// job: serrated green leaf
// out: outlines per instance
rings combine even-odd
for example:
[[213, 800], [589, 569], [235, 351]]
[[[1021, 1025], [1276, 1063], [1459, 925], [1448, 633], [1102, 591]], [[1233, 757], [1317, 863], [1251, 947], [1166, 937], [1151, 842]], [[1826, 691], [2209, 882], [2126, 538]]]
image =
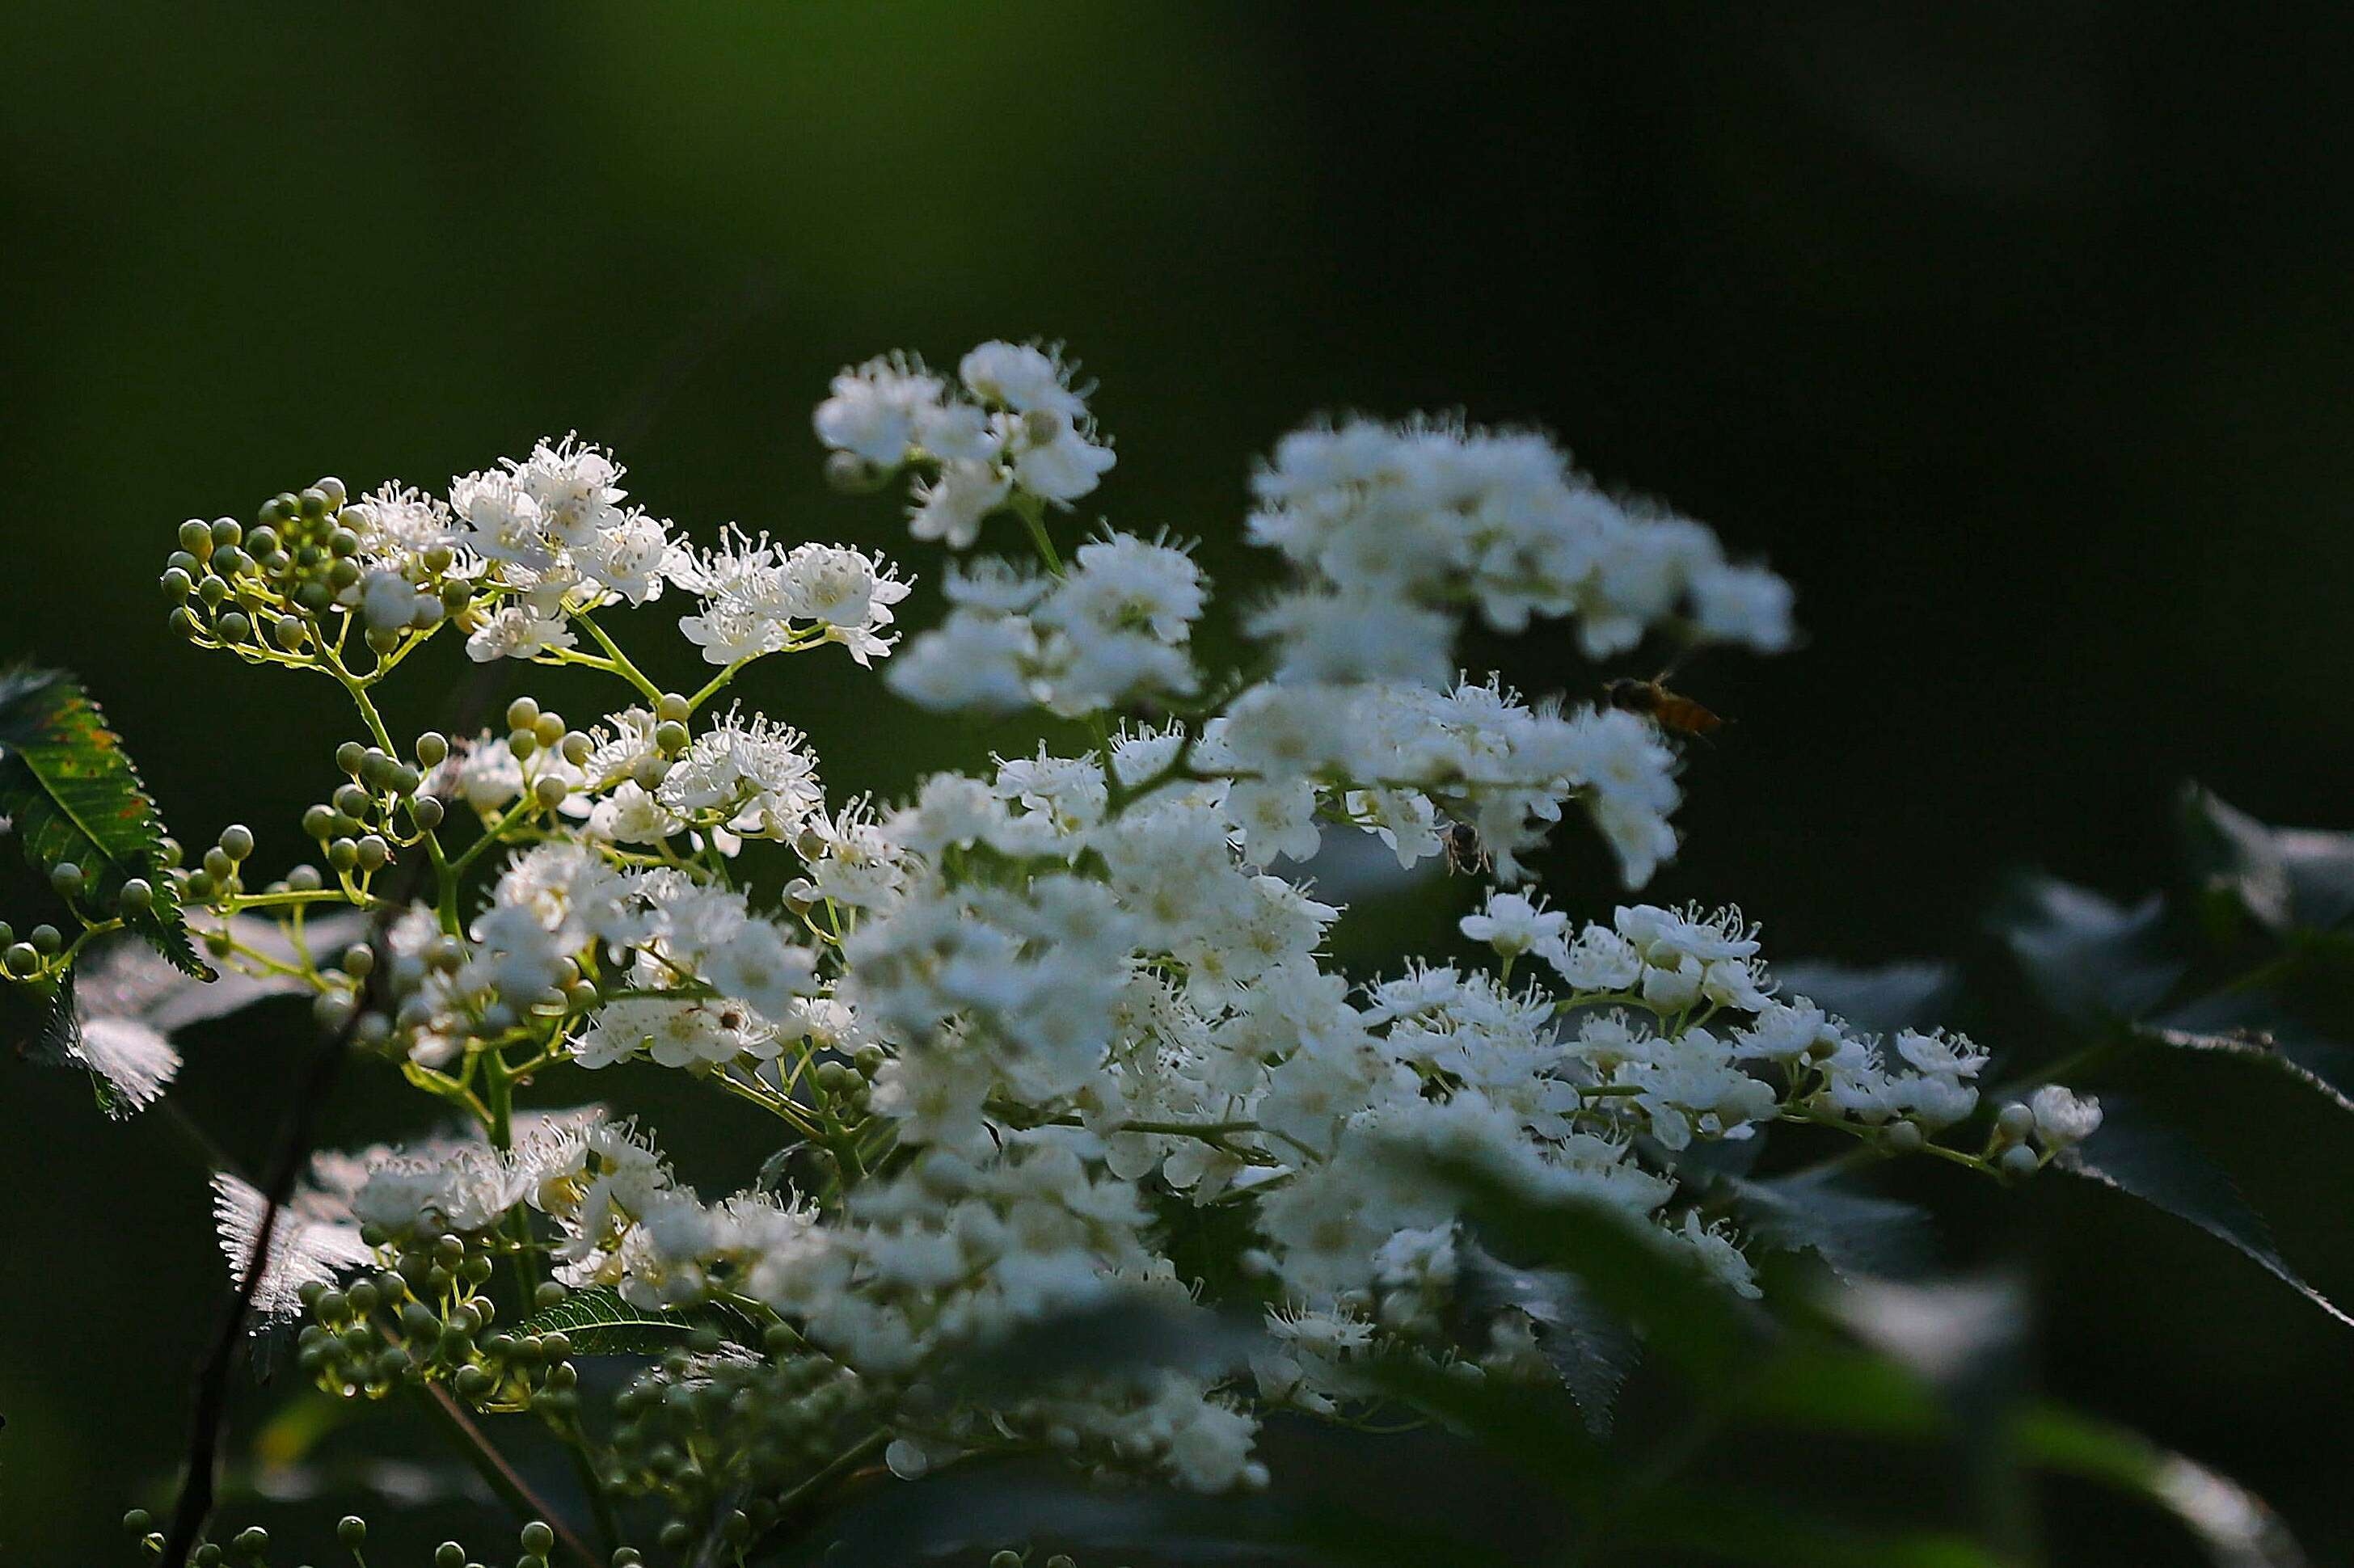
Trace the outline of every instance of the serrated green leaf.
[[1536, 1198], [1475, 1163], [1441, 1160], [1428, 1162], [1434, 1176], [1464, 1193], [1466, 1224], [1500, 1256], [1527, 1267], [1557, 1269], [1574, 1276], [1599, 1307], [1639, 1330], [1652, 1352], [1702, 1386], [1714, 1386], [1748, 1361], [1755, 1320], [1730, 1291], [1705, 1276], [1696, 1259], [1646, 1223], [1593, 1199], [1573, 1196]]
[[1558, 1270], [1516, 1268], [1495, 1257], [1473, 1242], [1460, 1247], [1458, 1284], [1466, 1307], [1481, 1317], [1508, 1306], [1522, 1311], [1535, 1324], [1539, 1349], [1579, 1409], [1590, 1432], [1599, 1439], [1611, 1432], [1617, 1395], [1640, 1357], [1641, 1343], [1624, 1322], [1600, 1307], [1569, 1273]]
[[2298, 927], [2317, 930], [2332, 929], [2354, 914], [2354, 834], [2325, 830], [2273, 827], [2232, 807], [2202, 786], [2186, 785], [2179, 806], [2187, 870], [2196, 886], [2233, 898], [2252, 916], [2274, 932]]
[[59, 980], [40, 980], [0, 984], [0, 1039], [20, 1054], [46, 1065], [61, 1065], [76, 1061], [80, 1033], [70, 970]]
[[2206, 896], [2229, 900], [2264, 927], [2278, 933], [2294, 924], [2293, 890], [2286, 864], [2265, 824], [2234, 808], [2203, 787], [2186, 783], [2178, 797], [2177, 816], [2186, 872], [2194, 888]]
[[1956, 967], [1946, 962], [1919, 960], [1866, 967], [1816, 960], [1774, 966], [1784, 997], [1802, 996], [1861, 1030], [1887, 1034], [1903, 1029], [1929, 1029], [1946, 1021], [1946, 1010], [1958, 987]]
[[2302, 1568], [2306, 1559], [2284, 1523], [2263, 1500], [2232, 1480], [2181, 1456], [2158, 1447], [2138, 1435], [2056, 1406], [2043, 1404], [2020, 1413], [2014, 1436], [2022, 1457], [2045, 1469], [2099, 1482], [2142, 1498], [2176, 1517], [2200, 1542], [2217, 1568]]
[[2319, 1095], [2340, 1109], [2354, 1113], [2354, 1097], [2321, 1072], [2315, 1071], [2287, 1054], [2271, 1036], [2259, 1033], [2207, 1033], [2177, 1029], [2146, 1027], [2136, 1031], [2136, 1037], [2172, 1050], [2212, 1055], [2250, 1063], [2281, 1075]]
[[1812, 1250], [1842, 1277], [1910, 1274], [1926, 1264], [1934, 1248], [1934, 1228], [1929, 1213], [1916, 1205], [1850, 1189], [1822, 1173], [1758, 1180], [1726, 1175], [1717, 1179], [1733, 1200], [1740, 1222], [1755, 1239], [1787, 1251]]
[[2126, 1193], [2187, 1222], [2232, 1246], [2340, 1322], [2354, 1328], [2353, 1319], [2300, 1275], [2276, 1249], [2264, 1219], [2247, 1203], [2229, 1177], [2190, 1140], [2168, 1127], [2138, 1118], [2113, 1100], [2105, 1106], [2103, 1125], [2091, 1139], [2054, 1159], [2053, 1167]]
[[90, 902], [111, 908], [114, 895], [132, 876], [146, 879], [154, 892], [149, 909], [124, 915], [126, 923], [185, 973], [208, 980], [214, 972], [195, 953], [162, 862], [160, 818], [122, 743], [78, 683], [63, 673], [19, 665], [0, 672], [0, 812], [9, 816], [29, 862], [43, 874], [69, 862], [85, 872]]
[[2007, 942], [2036, 992], [2054, 1012], [2075, 1022], [2138, 1018], [2161, 1001], [2183, 973], [2185, 966], [2165, 950], [2160, 939], [2165, 913], [2162, 900], [2155, 894], [2129, 909], [2089, 890], [2045, 875], [2020, 876], [1988, 922], [1994, 932]]
[[658, 1354], [677, 1346], [698, 1324], [689, 1317], [633, 1307], [610, 1287], [595, 1287], [571, 1293], [559, 1304], [535, 1313], [513, 1327], [518, 1336], [564, 1331], [577, 1354]]

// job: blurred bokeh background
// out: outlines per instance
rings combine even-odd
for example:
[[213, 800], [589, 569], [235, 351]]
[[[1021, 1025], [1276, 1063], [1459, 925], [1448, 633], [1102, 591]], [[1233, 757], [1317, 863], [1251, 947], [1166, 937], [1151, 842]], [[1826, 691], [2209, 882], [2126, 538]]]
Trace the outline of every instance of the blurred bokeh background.
[[[8, 549], [0, 651], [70, 664], [108, 707], [184, 838], [249, 821], [270, 865], [300, 852], [293, 819], [327, 785], [340, 694], [191, 652], [167, 632], [153, 581], [182, 517], [236, 514], [322, 473], [432, 484], [567, 429], [618, 445], [638, 498], [708, 539], [723, 522], [884, 547], [936, 580], [888, 502], [827, 493], [806, 415], [837, 366], [897, 345], [948, 361], [983, 336], [1060, 337], [1087, 366], [1121, 461], [1093, 503], [1124, 524], [1187, 534], [1230, 588], [1264, 570], [1237, 543], [1249, 458], [1313, 411], [1441, 408], [1551, 427], [1606, 482], [1659, 493], [1796, 579], [1809, 644], [1784, 660], [1704, 662], [1684, 684], [1739, 722], [1691, 768], [1687, 852], [1657, 893], [1746, 904], [1777, 953], [1872, 960], [1975, 951], [1997, 871], [2029, 863], [2123, 894], [2160, 878], [2172, 786], [2194, 776], [2266, 820], [2354, 826], [2345, 676], [2354, 161], [2341, 81], [2354, 12], [2317, 0], [2251, 13], [2053, 0], [2030, 5], [1270, 5], [160, 6], [14, 6], [0, 35], [0, 507]], [[113, 1520], [166, 1478], [220, 1277], [199, 1163], [160, 1119], [104, 1123], [72, 1076], [0, 1063], [0, 1563], [129, 1562]], [[2044, 1385], [2231, 1471], [2274, 1499], [2325, 1562], [2354, 1551], [2341, 1472], [2354, 1396], [2354, 1337], [2191, 1231], [2049, 1182], [2014, 1197], [1932, 1180], [1955, 1262], [2015, 1265], [2034, 1283]], [[889, 791], [1003, 735], [917, 723], [844, 661], [802, 660], [748, 681], [746, 695], [812, 732], [835, 788]], [[2322, 1288], [2354, 1296], [2348, 1179], [2293, 1107], [2243, 1127], [2242, 1176]], [[258, 1160], [286, 1099], [300, 1012], [253, 1016], [194, 1041], [180, 1101], [227, 1149]], [[2054, 1530], [2073, 1563], [2167, 1562], [2164, 1539], [2072, 1499]], [[415, 1129], [403, 1087], [372, 1068], [345, 1081], [334, 1139]], [[1564, 638], [1476, 649], [1532, 693], [1589, 685]], [[432, 721], [463, 661], [443, 646], [392, 699], [401, 725]], [[1551, 872], [1555, 897], [1585, 913], [1612, 901], [1596, 860], [1570, 853]], [[1440, 926], [1443, 898], [1372, 916], [1389, 935]], [[664, 1086], [644, 1078], [613, 1092], [662, 1119]], [[239, 1404], [247, 1434], [294, 1379]], [[675, 641], [657, 609], [639, 645]]]

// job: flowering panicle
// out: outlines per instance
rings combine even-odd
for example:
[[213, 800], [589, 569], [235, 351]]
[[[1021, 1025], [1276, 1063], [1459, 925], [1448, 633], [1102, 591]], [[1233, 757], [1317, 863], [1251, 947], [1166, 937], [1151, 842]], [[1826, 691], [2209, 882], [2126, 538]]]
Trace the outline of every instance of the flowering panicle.
[[[1064, 556], [1048, 525], [1114, 464], [1069, 365], [1047, 349], [992, 342], [942, 376], [903, 355], [843, 370], [814, 417], [834, 478], [857, 488], [907, 471], [913, 536], [970, 551], [999, 512], [1021, 522], [1031, 556], [970, 556], [947, 573], [947, 612], [892, 660], [891, 689], [928, 710], [1040, 711], [1063, 723], [1036, 749], [925, 779], [901, 801], [830, 799], [805, 736], [723, 691], [754, 660], [840, 643], [861, 666], [894, 652], [910, 586], [879, 554], [730, 529], [701, 549], [631, 502], [613, 456], [571, 438], [453, 482], [446, 500], [393, 485], [355, 502], [333, 480], [271, 502], [260, 526], [189, 524], [166, 578], [192, 641], [334, 676], [358, 702], [368, 734], [336, 749], [339, 779], [302, 821], [323, 862], [249, 892], [241, 827], [175, 880], [210, 951], [231, 969], [291, 988], [475, 1132], [323, 1163], [265, 1259], [264, 1308], [303, 1312], [302, 1368], [335, 1392], [376, 1395], [425, 1378], [477, 1410], [540, 1409], [609, 1488], [671, 1499], [688, 1539], [718, 1497], [782, 1500], [855, 1445], [910, 1476], [977, 1454], [1034, 1446], [1206, 1489], [1261, 1484], [1257, 1412], [1351, 1414], [1354, 1361], [1405, 1352], [1497, 1378], [1537, 1375], [1553, 1326], [1464, 1286], [1473, 1252], [1461, 1191], [1434, 1171], [1474, 1166], [1529, 1193], [1598, 1204], [1737, 1294], [1760, 1289], [1744, 1237], [1685, 1183], [1688, 1150], [1799, 1123], [1904, 1153], [1963, 1137], [1989, 1054], [1952, 1033], [1866, 1033], [1777, 985], [1741, 913], [1628, 904], [1595, 921], [1529, 890], [1557, 823], [1590, 824], [1631, 890], [1678, 851], [1679, 739], [1641, 713], [1522, 695], [1456, 664], [1460, 632], [1565, 621], [1594, 659], [1650, 638], [1773, 653], [1794, 643], [1789, 587], [1687, 518], [1603, 493], [1545, 436], [1428, 419], [1318, 425], [1286, 435], [1253, 477], [1249, 534], [1290, 576], [1242, 620], [1261, 655], [1247, 673], [1205, 669], [1195, 643], [1210, 587], [1187, 546], [1103, 526]], [[1193, 1208], [1229, 1215], [1265, 1339], [1228, 1372], [1057, 1374], [1017, 1393], [957, 1393], [942, 1369], [1019, 1326], [1119, 1299], [1188, 1301], [1170, 1217]], [[715, 1201], [678, 1180], [647, 1132], [591, 1111], [535, 1120], [515, 1090], [641, 1062], [676, 1071], [772, 1118], [774, 1152], [757, 1184]], [[1373, 835], [1404, 869], [1441, 861], [1483, 887], [1458, 930], [1492, 965], [1401, 956], [1373, 983], [1353, 982], [1327, 951], [1344, 908], [1308, 877], [1346, 835]], [[394, 742], [368, 693], [446, 624], [472, 654], [590, 669], [628, 689], [578, 726], [525, 696], [479, 735]], [[593, 1290], [695, 1335], [622, 1393], [609, 1440], [584, 1425], [557, 1318], [489, 1325]], [[2098, 1103], [2047, 1085], [1946, 1159], [2020, 1176], [2091, 1136]], [[691, 696], [657, 688], [599, 620], [676, 588], [694, 599], [678, 630], [716, 673]], [[247, 1266], [260, 1200], [223, 1179], [223, 1244]], [[175, 1064], [166, 1044], [121, 1070], [152, 1097]], [[161, 1044], [143, 991], [114, 1038]], [[503, 1300], [502, 1268], [531, 1280], [527, 1304]], [[328, 941], [322, 906], [366, 917]]]

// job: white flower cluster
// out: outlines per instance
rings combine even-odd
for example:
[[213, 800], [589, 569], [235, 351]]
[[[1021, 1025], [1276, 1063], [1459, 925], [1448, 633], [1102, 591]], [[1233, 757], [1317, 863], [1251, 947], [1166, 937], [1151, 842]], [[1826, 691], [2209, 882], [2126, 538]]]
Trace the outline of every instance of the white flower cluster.
[[840, 373], [814, 417], [816, 434], [835, 453], [883, 478], [905, 466], [918, 472], [910, 520], [913, 536], [964, 550], [975, 543], [985, 518], [1010, 505], [1066, 505], [1091, 493], [1116, 461], [1110, 447], [1097, 436], [1082, 395], [1058, 355], [1038, 347], [992, 341], [964, 355], [954, 384], [907, 355], [887, 355]]
[[[894, 686], [930, 708], [1042, 708], [1069, 719], [1066, 743], [928, 779], [901, 805], [829, 801], [803, 736], [760, 714], [705, 706], [747, 660], [835, 641], [862, 663], [885, 652], [905, 585], [875, 556], [737, 533], [696, 554], [622, 502], [618, 465], [568, 442], [456, 484], [450, 508], [404, 492], [366, 503], [367, 572], [458, 574], [475, 648], [602, 669], [644, 697], [580, 731], [519, 698], [504, 735], [419, 747], [419, 768], [357, 746], [320, 836], [385, 825], [334, 863], [342, 896], [394, 916], [380, 944], [320, 983], [333, 1002], [381, 966], [358, 1035], [503, 1140], [373, 1153], [311, 1223], [365, 1226], [382, 1264], [477, 1270], [521, 1232], [545, 1233], [558, 1282], [668, 1312], [722, 1303], [771, 1326], [760, 1353], [823, 1365], [797, 1386], [854, 1380], [902, 1475], [1007, 1445], [1035, 1445], [1209, 1489], [1258, 1482], [1254, 1408], [1341, 1409], [1350, 1359], [1405, 1348], [1506, 1373], [1539, 1364], [1537, 1323], [1462, 1298], [1463, 1196], [1435, 1171], [1475, 1166], [1531, 1192], [1600, 1203], [1742, 1295], [1759, 1288], [1737, 1234], [1680, 1183], [1679, 1153], [1781, 1122], [1817, 1124], [1902, 1153], [1971, 1116], [1987, 1053], [1944, 1032], [1870, 1037], [1775, 986], [1742, 916], [1631, 905], [1583, 926], [1522, 891], [1546, 832], [1574, 807], [1599, 831], [1632, 888], [1676, 850], [1677, 749], [1652, 718], [1608, 706], [1537, 703], [1452, 669], [1455, 635], [1473, 610], [1496, 630], [1569, 617], [1589, 653], [1622, 652], [1650, 631], [1772, 652], [1791, 644], [1788, 588], [1763, 568], [1733, 565], [1703, 526], [1604, 496], [1544, 438], [1419, 421], [1298, 431], [1258, 475], [1252, 533], [1298, 570], [1250, 624], [1270, 645], [1266, 679], [1205, 679], [1191, 649], [1207, 586], [1184, 549], [1109, 531], [1062, 558], [1044, 529], [1047, 508], [1087, 494], [1112, 461], [1062, 363], [1045, 351], [992, 343], [965, 356], [954, 383], [899, 356], [843, 372], [815, 421], [838, 461], [918, 473], [913, 533], [964, 548], [1000, 506], [1030, 525], [1037, 561], [980, 560], [950, 577], [951, 615], [896, 661]], [[926, 1383], [962, 1351], [1119, 1290], [1185, 1299], [1165, 1217], [1189, 1208], [1226, 1213], [1276, 1305], [1248, 1376], [1073, 1377], [979, 1404]], [[648, 1138], [592, 1115], [527, 1125], [507, 1115], [516, 1081], [645, 1059], [769, 1112], [782, 1144], [758, 1187], [710, 1202], [676, 1180]], [[1460, 930], [1498, 955], [1492, 970], [1402, 958], [1383, 980], [1354, 984], [1325, 952], [1341, 910], [1299, 878], [1331, 832], [1377, 833], [1402, 863], [1477, 861], [1492, 885]], [[668, 581], [700, 599], [680, 629], [723, 673], [694, 699], [653, 693], [591, 618], [604, 603], [649, 599]], [[2050, 1087], [2003, 1113], [1976, 1166], [2031, 1170], [2097, 1126], [2098, 1106]], [[411, 907], [385, 911], [372, 871], [423, 850], [438, 885]], [[468, 805], [484, 835], [458, 854], [434, 836], [446, 803]], [[304, 1279], [355, 1266], [350, 1236], [331, 1227]], [[463, 871], [493, 848], [495, 881], [462, 903]]]
[[1360, 419], [1292, 432], [1255, 476], [1251, 538], [1278, 550], [1302, 571], [1303, 583], [1260, 611], [1255, 626], [1279, 642], [1283, 678], [1310, 682], [1387, 677], [1429, 683], [1446, 678], [1456, 620], [1469, 604], [1497, 631], [1521, 632], [1533, 617], [1575, 617], [1582, 647], [1593, 659], [1629, 651], [1653, 628], [1679, 621], [1691, 638], [1778, 653], [1794, 641], [1789, 585], [1762, 567], [1730, 564], [1712, 530], [1653, 506], [1617, 502], [1574, 471], [1559, 448], [1535, 432], [1492, 431], [1418, 418], [1396, 425]]
[[1187, 644], [1207, 591], [1198, 568], [1183, 549], [1122, 533], [1082, 546], [1071, 570], [1056, 578], [1016, 570], [993, 558], [949, 577], [945, 592], [955, 608], [943, 626], [919, 638], [892, 673], [889, 683], [901, 695], [928, 708], [1011, 711], [1036, 703], [1069, 717], [1141, 700], [1193, 694], [1197, 683]]
[[624, 470], [606, 450], [568, 439], [539, 441], [528, 458], [451, 480], [449, 501], [394, 484], [343, 509], [338, 521], [355, 535], [357, 575], [341, 598], [378, 635], [431, 629], [450, 615], [466, 630], [468, 653], [476, 660], [559, 658], [578, 649], [578, 619], [606, 604], [644, 605], [673, 585], [701, 599], [700, 609], [680, 620], [681, 630], [714, 665], [735, 666], [769, 654], [840, 642], [862, 665], [890, 652], [892, 609], [910, 589], [881, 557], [846, 547], [807, 543], [785, 550], [731, 528], [716, 549], [698, 551], [674, 537], [670, 523], [625, 503]]

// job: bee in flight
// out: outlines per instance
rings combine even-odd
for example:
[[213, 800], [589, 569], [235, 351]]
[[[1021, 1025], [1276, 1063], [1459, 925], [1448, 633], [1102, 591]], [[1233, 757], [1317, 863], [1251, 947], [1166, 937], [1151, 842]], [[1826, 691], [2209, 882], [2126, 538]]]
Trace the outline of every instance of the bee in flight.
[[1664, 731], [1704, 739], [1723, 726], [1724, 719], [1697, 701], [1669, 689], [1664, 683], [1674, 671], [1674, 666], [1648, 681], [1625, 678], [1610, 680], [1604, 687], [1604, 700], [1612, 707], [1650, 717]]

